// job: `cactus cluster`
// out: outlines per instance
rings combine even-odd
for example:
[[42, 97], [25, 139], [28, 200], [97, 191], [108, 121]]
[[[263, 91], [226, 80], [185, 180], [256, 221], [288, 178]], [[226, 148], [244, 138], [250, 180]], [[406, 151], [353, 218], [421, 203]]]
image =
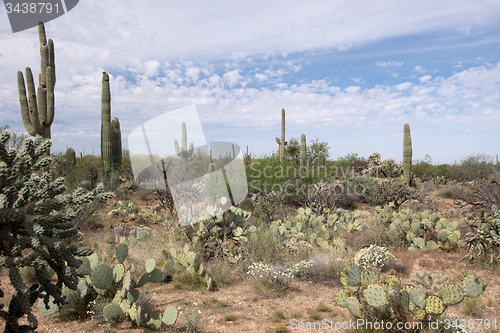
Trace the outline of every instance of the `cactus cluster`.
[[[41, 71], [39, 75], [39, 86], [36, 93], [32, 72], [28, 66], [26, 69], [26, 82], [28, 93], [28, 99], [27, 97], [23, 74], [20, 70], [17, 75], [18, 85], [18, 89], [22, 120], [25, 128], [29, 135], [48, 139], [52, 138], [50, 128], [54, 118], [54, 105], [55, 101], [54, 94], [54, 89], [56, 81], [55, 72], [55, 61], [54, 44], [51, 38], [47, 41], [43, 22], [39, 22], [38, 28], [40, 45], [41, 67]], [[50, 154], [49, 150], [46, 154]]]
[[[83, 262], [76, 257], [89, 255], [93, 251], [86, 249], [80, 249], [77, 244], [71, 244], [71, 238], [79, 233], [73, 222], [76, 213], [66, 207], [70, 206], [82, 206], [95, 199], [104, 201], [113, 197], [113, 193], [103, 193], [103, 186], [99, 186], [88, 194], [81, 187], [70, 194], [65, 194], [64, 177], [53, 181], [47, 169], [52, 162], [52, 158], [46, 155], [50, 148], [52, 142], [41, 137], [26, 140], [22, 149], [17, 151], [13, 148], [7, 151], [6, 146], [10, 138], [10, 132], [3, 132], [0, 136], [0, 233], [2, 240], [0, 244], [0, 267], [8, 270], [10, 281], [15, 290], [7, 311], [0, 304], [0, 316], [6, 320], [7, 332], [16, 332], [20, 330], [35, 330], [38, 324], [35, 317], [31, 311], [31, 307], [38, 297], [46, 304], [52, 296], [55, 304], [60, 305], [64, 302], [61, 293], [63, 285], [70, 289], [77, 289], [78, 281], [77, 270]], [[19, 270], [24, 267], [33, 267], [38, 281], [29, 287], [25, 285]], [[50, 267], [57, 275], [57, 283], [52, 283], [47, 268]], [[29, 325], [19, 325], [18, 320], [26, 314]], [[0, 288], [0, 297], [4, 297], [4, 293]]]
[[432, 212], [427, 210], [419, 213], [411, 213], [409, 209], [400, 210], [396, 212], [392, 212], [393, 204], [388, 204], [383, 209], [379, 206], [376, 207], [373, 218], [388, 226], [390, 232], [399, 234], [402, 241], [406, 243], [409, 251], [423, 250], [432, 251], [440, 248], [444, 250], [452, 250], [464, 245], [459, 228], [461, 222], [457, 221], [451, 221], [446, 218], [439, 212]]
[[102, 82], [101, 105], [101, 156], [105, 174], [109, 178], [113, 171], [120, 170], [122, 161], [122, 149], [120, 124], [117, 117], [111, 118], [111, 98], [109, 80], [109, 74], [103, 71]]
[[292, 239], [303, 240], [322, 249], [331, 253], [336, 253], [344, 257], [352, 252], [351, 248], [345, 246], [345, 242], [343, 238], [339, 236], [340, 229], [350, 232], [357, 230], [364, 230], [363, 223], [364, 219], [361, 216], [361, 211], [350, 212], [336, 209], [326, 218], [321, 215], [317, 215], [312, 212], [310, 208], [299, 208], [296, 212], [296, 218], [285, 221], [280, 220], [272, 222], [269, 228], [272, 232], [277, 234], [283, 242], [287, 242]]
[[341, 282], [345, 287], [337, 292], [335, 300], [336, 304], [347, 308], [353, 316], [367, 320], [402, 321], [410, 320], [411, 314], [420, 321], [434, 320], [444, 313], [447, 306], [460, 303], [465, 296], [473, 298], [478, 297], [486, 289], [486, 284], [478, 277], [464, 273], [458, 277], [462, 282], [462, 286], [451, 283], [442, 286], [437, 293], [432, 293], [411, 285], [403, 285], [395, 275], [389, 275], [381, 282], [379, 271], [375, 268], [361, 270], [351, 261], [346, 264], [345, 269], [341, 276]]
[[183, 231], [195, 246], [200, 240], [204, 243], [210, 240], [217, 240], [222, 241], [227, 239], [240, 240], [240, 239], [245, 240], [248, 231], [247, 226], [247, 221], [251, 215], [251, 213], [243, 210], [232, 205], [228, 211], [224, 212], [219, 208], [226, 205], [228, 199], [223, 196], [220, 200], [220, 207], [216, 206], [209, 206], [206, 208], [201, 210], [200, 217], [203, 221], [183, 228]]
[[183, 271], [192, 276], [196, 276], [200, 278], [202, 282], [206, 285], [206, 290], [211, 291], [216, 290], [216, 284], [205, 269], [200, 257], [200, 255], [193, 251], [191, 247], [186, 242], [182, 252], [178, 252], [174, 246], [167, 244], [163, 252], [164, 254], [169, 260], [164, 263], [163, 270], [163, 275], [171, 277], [177, 272]]
[[77, 270], [79, 278], [77, 291], [71, 290], [62, 291], [66, 297], [66, 304], [60, 307], [50, 302], [48, 308], [40, 301], [40, 309], [48, 315], [60, 314], [66, 312], [86, 313], [90, 302], [98, 298], [102, 300], [103, 304], [102, 312], [106, 320], [111, 321], [128, 318], [140, 327], [148, 327], [155, 330], [160, 329], [162, 323], [173, 325], [177, 318], [177, 310], [171, 306], [167, 308], [163, 314], [158, 312], [149, 313], [143, 303], [141, 306], [139, 288], [150, 282], [157, 283], [165, 281], [162, 269], [158, 267], [154, 259], [148, 259], [144, 265], [144, 272], [136, 279], [132, 278], [140, 271], [134, 264], [128, 261], [129, 247], [134, 247], [138, 240], [148, 238], [134, 232], [135, 236], [115, 238], [109, 235], [105, 237], [106, 242], [111, 245], [110, 249], [115, 253], [101, 263], [96, 253], [86, 257], [79, 258], [83, 263]]
[[466, 259], [470, 262], [483, 259], [491, 264], [495, 261], [500, 260], [500, 210], [494, 205], [492, 205], [491, 214], [482, 211], [478, 218], [470, 217], [464, 220], [470, 231], [466, 233], [463, 242], [469, 253], [461, 259], [461, 261]]
[[374, 153], [369, 156], [367, 161], [368, 165], [366, 169], [362, 170], [362, 174], [371, 176], [372, 177], [378, 177], [391, 178], [400, 177], [403, 173], [403, 165], [395, 162], [393, 159], [389, 159], [382, 161], [379, 153]]

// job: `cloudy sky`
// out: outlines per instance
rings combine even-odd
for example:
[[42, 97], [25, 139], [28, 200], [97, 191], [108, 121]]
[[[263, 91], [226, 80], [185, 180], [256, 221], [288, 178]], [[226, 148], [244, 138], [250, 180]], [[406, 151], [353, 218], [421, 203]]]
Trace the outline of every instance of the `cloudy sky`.
[[[464, 0], [292, 1], [225, 1], [163, 1], [85, 0], [65, 15], [46, 24], [47, 37], [54, 40], [56, 52], [56, 115], [52, 127], [53, 151], [65, 151], [67, 145], [79, 152], [99, 154], [101, 80], [103, 70], [110, 74], [112, 116], [120, 119], [124, 147], [128, 146], [128, 135], [142, 123], [171, 111], [191, 105], [196, 105], [206, 140], [234, 142], [258, 156], [278, 150], [275, 136], [280, 136], [281, 108], [286, 108], [286, 139], [305, 134], [308, 141], [316, 138], [329, 143], [331, 157], [336, 158], [354, 152], [365, 157], [378, 151], [383, 157], [402, 161], [403, 124], [410, 123], [414, 160], [430, 155], [434, 163], [454, 163], [473, 153], [499, 154], [500, 121], [500, 3], [496, 0]], [[28, 66], [38, 73], [40, 64], [37, 27], [13, 34], [3, 6], [0, 25], [0, 126], [8, 124], [15, 131], [24, 132], [19, 109], [16, 73]]]

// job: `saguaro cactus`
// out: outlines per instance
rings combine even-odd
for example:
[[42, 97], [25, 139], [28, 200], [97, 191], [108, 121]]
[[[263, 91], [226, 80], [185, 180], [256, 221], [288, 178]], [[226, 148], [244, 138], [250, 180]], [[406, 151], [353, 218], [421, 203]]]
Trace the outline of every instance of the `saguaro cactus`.
[[111, 118], [110, 95], [109, 76], [107, 72], [103, 72], [102, 82], [101, 105], [101, 156], [104, 169], [106, 175], [110, 173], [112, 168], [112, 162], [111, 158], [112, 154], [111, 126]]
[[176, 153], [178, 156], [183, 158], [187, 162], [188, 158], [192, 155], [194, 147], [193, 143], [190, 144], [189, 149], [188, 151], [187, 146], [187, 134], [186, 125], [183, 121], [182, 126], [182, 146], [179, 150], [179, 145], [177, 140], [175, 138], [174, 141], [174, 146]]
[[39, 32], [41, 63], [41, 72], [39, 75], [39, 85], [36, 94], [33, 77], [30, 67], [26, 67], [26, 82], [29, 98], [27, 98], [26, 89], [22, 72], [18, 70], [18, 89], [22, 119], [25, 128], [29, 135], [46, 139], [51, 139], [50, 127], [54, 118], [54, 89], [56, 80], [55, 73], [55, 62], [54, 45], [52, 39], [47, 42], [44, 25], [43, 22], [39, 22], [38, 28]]
[[122, 163], [122, 152], [121, 135], [120, 124], [118, 118], [114, 117], [111, 121], [111, 131], [112, 153], [112, 162], [114, 170], [120, 170]]
[[66, 152], [66, 180], [68, 184], [72, 186], [74, 183], [75, 179], [75, 175], [76, 157], [75, 152], [73, 148], [68, 148]]
[[410, 129], [409, 124], [405, 123], [404, 125], [404, 129], [403, 152], [403, 165], [404, 181], [407, 185], [411, 185], [411, 173], [412, 151], [411, 140]]
[[282, 161], [285, 155], [285, 147], [287, 144], [287, 142], [285, 140], [285, 109], [281, 109], [282, 113], [281, 134], [281, 138], [280, 140], [277, 136], [276, 138], [276, 142], [277, 142], [279, 146], [280, 156], [280, 162]]
[[106, 177], [114, 170], [118, 170], [121, 168], [122, 154], [120, 123], [117, 117], [115, 117], [111, 120], [110, 88], [109, 81], [109, 74], [103, 71], [102, 83], [101, 106], [101, 156]]
[[306, 138], [305, 134], [303, 134], [301, 135], [300, 152], [300, 164], [301, 166], [305, 166], [306, 158]]
[[318, 166], [323, 167], [325, 162], [324, 153], [321, 151], [319, 151], [318, 156]]

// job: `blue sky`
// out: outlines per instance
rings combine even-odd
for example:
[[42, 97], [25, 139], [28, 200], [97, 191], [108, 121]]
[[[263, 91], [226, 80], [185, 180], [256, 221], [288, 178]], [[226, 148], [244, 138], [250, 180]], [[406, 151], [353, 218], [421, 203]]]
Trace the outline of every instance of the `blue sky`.
[[[232, 141], [258, 156], [278, 150], [274, 137], [280, 136], [281, 108], [286, 108], [286, 138], [297, 137], [304, 133], [308, 141], [318, 138], [329, 143], [331, 157], [335, 158], [354, 152], [365, 157], [377, 151], [382, 157], [402, 161], [403, 124], [407, 122], [411, 128], [414, 159], [423, 159], [427, 153], [434, 163], [455, 163], [474, 153], [483, 153], [493, 157], [500, 152], [496, 145], [500, 137], [500, 3], [496, 1], [362, 1], [255, 1], [166, 1], [80, 1], [68, 14], [46, 24], [47, 36], [54, 39], [56, 51], [56, 115], [52, 127], [53, 151], [65, 151], [67, 145], [80, 152], [99, 154], [101, 77], [104, 70], [111, 75], [112, 115], [120, 119], [124, 148], [129, 134], [140, 124], [169, 111], [194, 104], [198, 111], [207, 141]], [[16, 72], [30, 66], [35, 73], [39, 72], [38, 36], [36, 27], [13, 35], [2, 7], [0, 25], [0, 123], [23, 133], [17, 91]]]

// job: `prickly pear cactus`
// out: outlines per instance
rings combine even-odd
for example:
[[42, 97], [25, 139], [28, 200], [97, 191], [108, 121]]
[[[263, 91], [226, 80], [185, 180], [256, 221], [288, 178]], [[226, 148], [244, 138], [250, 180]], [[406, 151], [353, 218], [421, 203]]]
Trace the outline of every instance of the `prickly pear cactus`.
[[404, 322], [416, 318], [421, 321], [439, 319], [449, 305], [457, 304], [463, 300], [463, 296], [477, 297], [486, 289], [486, 284], [478, 277], [464, 273], [459, 277], [463, 282], [463, 289], [455, 284], [443, 285], [437, 294], [432, 294], [430, 290], [425, 291], [411, 285], [402, 286], [398, 278], [393, 275], [388, 275], [384, 281], [369, 283], [364, 282], [364, 277], [358, 278], [358, 270], [354, 269], [357, 265], [347, 262], [342, 282], [345, 288], [338, 291], [336, 295], [336, 304], [347, 308], [353, 316], [370, 321], [379, 320], [398, 322]]

